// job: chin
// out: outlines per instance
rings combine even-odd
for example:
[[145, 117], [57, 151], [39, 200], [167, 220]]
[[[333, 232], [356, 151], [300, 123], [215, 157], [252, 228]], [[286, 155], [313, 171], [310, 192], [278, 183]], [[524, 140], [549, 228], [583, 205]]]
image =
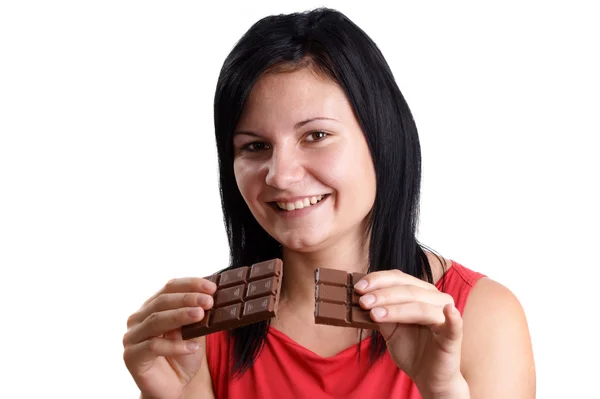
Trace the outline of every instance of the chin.
[[300, 236], [291, 235], [287, 237], [276, 237], [280, 244], [286, 248], [293, 251], [302, 252], [311, 252], [317, 250], [324, 244], [325, 238], [324, 236], [318, 236], [312, 235], [308, 236], [304, 235]]

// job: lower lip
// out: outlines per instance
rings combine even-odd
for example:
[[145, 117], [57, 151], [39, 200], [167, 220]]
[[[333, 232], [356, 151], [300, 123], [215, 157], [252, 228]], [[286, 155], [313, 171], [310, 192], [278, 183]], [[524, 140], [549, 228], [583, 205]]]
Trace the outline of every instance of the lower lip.
[[326, 201], [327, 201], [330, 195], [326, 195], [321, 201], [315, 204], [305, 208], [292, 210], [293, 211], [287, 211], [281, 210], [276, 204], [272, 204], [275, 208], [278, 215], [284, 218], [295, 218], [302, 217], [308, 214], [317, 208]]

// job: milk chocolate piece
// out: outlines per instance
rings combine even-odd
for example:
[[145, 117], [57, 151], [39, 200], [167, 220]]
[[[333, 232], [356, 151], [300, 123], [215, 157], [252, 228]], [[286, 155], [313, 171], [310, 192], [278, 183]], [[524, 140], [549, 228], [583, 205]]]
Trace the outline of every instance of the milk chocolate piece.
[[217, 285], [218, 289], [228, 287], [234, 285], [246, 283], [246, 279], [248, 272], [248, 266], [238, 268], [223, 272], [219, 276]]
[[269, 315], [271, 315], [275, 308], [277, 298], [273, 294], [268, 296], [259, 298], [245, 302], [243, 317], [250, 323], [259, 321], [273, 317]]
[[315, 320], [316, 324], [325, 324], [339, 326], [347, 326], [350, 320], [349, 317], [349, 308], [344, 304], [339, 304], [322, 301], [317, 301], [315, 307]]
[[315, 324], [321, 324], [366, 329], [379, 330], [379, 323], [374, 322], [370, 316], [370, 311], [361, 308], [359, 304], [360, 295], [354, 290], [353, 286], [366, 275], [363, 273], [350, 273], [340, 270], [321, 268], [315, 269]]
[[322, 301], [330, 302], [335, 303], [347, 304], [348, 298], [348, 292], [346, 287], [342, 287], [329, 285], [320, 283], [316, 285], [316, 289], [315, 294], [316, 298], [318, 298]]
[[315, 270], [315, 281], [318, 285], [320, 283], [324, 284], [337, 286], [346, 287], [348, 282], [348, 273], [344, 271], [340, 270], [323, 268], [319, 268]]
[[283, 274], [282, 260], [276, 259], [267, 261], [255, 264], [250, 267], [245, 266], [210, 276], [204, 278], [213, 282], [217, 285], [217, 291], [213, 294], [214, 304], [213, 308], [205, 312], [205, 316], [201, 321], [182, 327], [182, 339], [190, 339], [219, 331], [231, 329], [270, 319], [276, 315], [279, 299]]
[[260, 263], [254, 264], [250, 271], [249, 279], [253, 281], [254, 280], [272, 276], [276, 273], [278, 267], [280, 268], [279, 264], [276, 260], [272, 260], [266, 261]]
[[244, 293], [245, 285], [238, 285], [233, 287], [223, 289], [216, 292], [214, 296], [215, 301], [214, 302], [216, 307], [221, 307], [233, 303], [241, 302], [243, 298]]

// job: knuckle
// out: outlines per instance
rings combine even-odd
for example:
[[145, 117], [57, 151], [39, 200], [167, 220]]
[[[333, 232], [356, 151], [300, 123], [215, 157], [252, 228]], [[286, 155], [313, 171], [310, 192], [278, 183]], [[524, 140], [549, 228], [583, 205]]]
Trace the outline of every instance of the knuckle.
[[168, 280], [166, 284], [165, 285], [164, 289], [165, 291], [169, 291], [174, 288], [174, 287], [177, 283], [178, 279], [174, 278], [169, 280]]
[[160, 349], [160, 340], [157, 338], [152, 338], [148, 340], [148, 347], [150, 352], [155, 353]]
[[191, 293], [184, 293], [182, 297], [182, 304], [185, 306], [194, 306], [194, 305], [196, 301], [196, 295], [192, 295]]
[[397, 277], [395, 278], [400, 278], [404, 275], [403, 274], [399, 269], [393, 269], [394, 275]]
[[417, 295], [415, 291], [416, 289], [414, 286], [410, 285], [406, 285], [406, 290], [407, 296], [410, 301], [415, 301]]
[[152, 305], [154, 310], [164, 310], [168, 300], [168, 296], [166, 294], [162, 294], [158, 296], [152, 301], [154, 302], [148, 305]]
[[127, 318], [127, 328], [129, 328], [136, 324], [138, 317], [139, 313], [137, 312], [136, 312], [132, 314]]
[[427, 316], [430, 312], [430, 309], [428, 305], [422, 302], [417, 302], [418, 306], [418, 310], [423, 316]]
[[130, 343], [130, 338], [131, 334], [128, 330], [123, 336], [122, 343], [123, 343], [123, 347], [126, 348], [128, 347]]
[[131, 349], [127, 348], [123, 351], [123, 360], [128, 367], [130, 363], [131, 363], [133, 355]]
[[455, 306], [455, 302], [454, 297], [449, 294], [445, 293], [444, 294], [444, 304], [453, 304], [451, 305]]
[[154, 332], [155, 332], [158, 330], [159, 322], [160, 324], [160, 319], [157, 313], [152, 313], [147, 319], [147, 323], [150, 329]]
[[374, 304], [386, 304], [389, 302], [390, 298], [390, 294], [382, 290], [378, 292], [372, 292], [371, 295], [373, 295], [374, 299]]

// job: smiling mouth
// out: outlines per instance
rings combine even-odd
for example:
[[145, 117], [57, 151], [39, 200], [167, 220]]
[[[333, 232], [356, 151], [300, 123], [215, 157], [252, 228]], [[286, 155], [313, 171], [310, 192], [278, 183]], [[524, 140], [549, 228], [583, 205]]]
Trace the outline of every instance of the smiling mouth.
[[307, 197], [302, 200], [300, 200], [293, 202], [271, 202], [269, 203], [272, 207], [278, 211], [285, 212], [289, 212], [302, 209], [311, 207], [321, 202], [329, 196], [329, 194], [319, 195], [320, 196]]

